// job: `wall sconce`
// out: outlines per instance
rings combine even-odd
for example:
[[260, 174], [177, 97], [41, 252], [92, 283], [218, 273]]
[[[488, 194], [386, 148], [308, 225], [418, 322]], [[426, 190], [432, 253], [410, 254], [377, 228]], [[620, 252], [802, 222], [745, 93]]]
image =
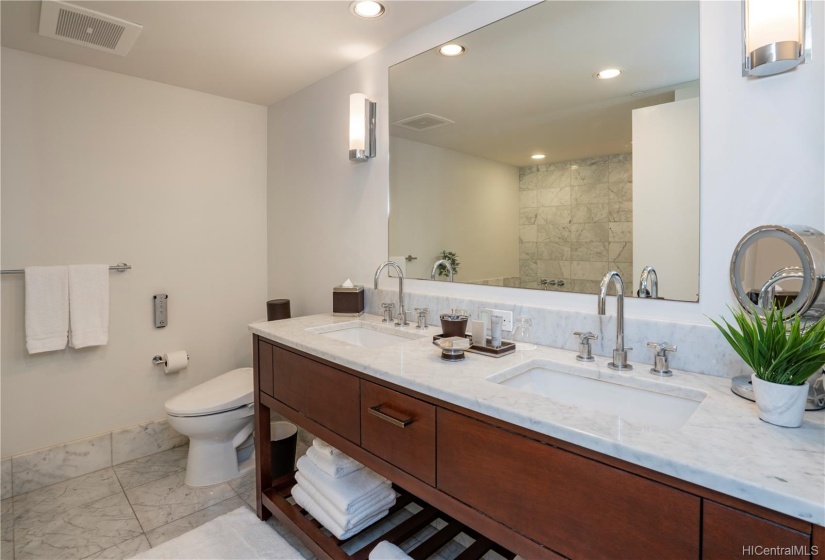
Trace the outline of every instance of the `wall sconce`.
[[810, 61], [811, 49], [811, 0], [743, 0], [743, 76], [763, 77], [787, 71], [806, 61]]
[[376, 156], [376, 136], [375, 132], [376, 114], [376, 103], [368, 99], [365, 94], [357, 93], [350, 95], [349, 157], [351, 161], [362, 162]]

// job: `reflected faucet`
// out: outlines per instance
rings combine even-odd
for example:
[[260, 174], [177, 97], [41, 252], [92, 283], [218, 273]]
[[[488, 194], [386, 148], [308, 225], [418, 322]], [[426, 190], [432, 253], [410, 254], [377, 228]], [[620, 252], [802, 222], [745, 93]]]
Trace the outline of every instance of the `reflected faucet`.
[[399, 284], [398, 295], [399, 302], [398, 305], [398, 312], [394, 324], [397, 326], [407, 326], [408, 324], [407, 318], [404, 306], [403, 295], [403, 270], [396, 262], [388, 261], [379, 266], [379, 267], [376, 271], [374, 279], [374, 288], [378, 290], [379, 282], [379, 278], [382, 271], [389, 266], [394, 267], [398, 275]]
[[448, 271], [448, 278], [449, 282], [453, 282], [453, 276], [454, 272], [451, 264], [448, 260], [444, 259], [440, 259], [435, 262], [432, 269], [431, 274], [431, 280], [435, 280], [436, 273], [439, 265], [445, 265]]
[[655, 269], [651, 266], [646, 266], [643, 270], [640, 277], [639, 289], [636, 295], [641, 298], [651, 298], [655, 299], [658, 298], [658, 277]]
[[608, 363], [608, 367], [615, 370], [631, 370], [633, 366], [627, 363], [627, 351], [633, 348], [624, 348], [624, 329], [623, 331], [624, 311], [623, 307], [624, 301], [624, 284], [618, 271], [610, 271], [601, 279], [600, 289], [598, 297], [598, 304], [597, 313], [602, 316], [606, 314], [606, 300], [608, 288], [612, 280], [617, 292], [617, 324], [616, 347], [613, 351], [613, 361]]

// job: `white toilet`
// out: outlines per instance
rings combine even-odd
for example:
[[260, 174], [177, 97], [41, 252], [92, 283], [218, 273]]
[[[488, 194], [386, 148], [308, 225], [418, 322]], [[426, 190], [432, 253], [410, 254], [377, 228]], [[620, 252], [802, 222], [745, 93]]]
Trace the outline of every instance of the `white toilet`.
[[188, 486], [200, 487], [222, 483], [238, 477], [254, 467], [254, 459], [248, 458], [250, 454], [249, 440], [253, 430], [254, 419], [253, 400], [253, 368], [240, 368], [228, 372], [185, 391], [167, 401], [165, 407], [171, 427], [190, 439], [185, 482]]

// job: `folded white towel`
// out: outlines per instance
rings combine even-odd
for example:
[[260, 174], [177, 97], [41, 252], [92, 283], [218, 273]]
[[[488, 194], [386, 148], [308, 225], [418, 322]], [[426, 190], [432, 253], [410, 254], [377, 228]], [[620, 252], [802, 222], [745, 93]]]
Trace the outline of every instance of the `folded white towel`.
[[318, 504], [304, 492], [300, 485], [296, 485], [292, 490], [292, 496], [296, 503], [308, 512], [338, 539], [343, 540], [347, 539], [365, 529], [388, 514], [388, 510], [383, 510], [368, 518], [352, 529], [346, 530], [336, 524]]
[[370, 493], [382, 485], [390, 486], [390, 481], [367, 468], [361, 469], [338, 479], [334, 479], [319, 469], [305, 454], [298, 460], [297, 465], [300, 474], [304, 477], [337, 508], [345, 514], [357, 512], [375, 496]]
[[382, 541], [369, 553], [369, 560], [411, 560], [413, 559], [401, 549], [395, 545], [387, 541]]
[[366, 504], [353, 513], [344, 513], [332, 504], [320, 491], [298, 472], [296, 476], [296, 480], [303, 491], [319, 505], [338, 526], [345, 530], [358, 526], [364, 520], [371, 517], [382, 510], [388, 509], [394, 505], [396, 500], [396, 493], [391, 487], [382, 485], [370, 494], [375, 496]]
[[44, 267], [25, 267], [25, 323], [27, 351], [31, 354], [64, 349], [67, 344], [69, 324], [69, 297], [68, 270], [66, 266]]
[[322, 440], [318, 438], [313, 438], [313, 446], [320, 452], [330, 456], [341, 454], [339, 450], [331, 446]]
[[108, 344], [109, 330], [109, 265], [69, 265], [69, 291], [70, 321], [71, 325], [69, 342], [70, 346], [77, 349], [92, 346], [102, 346]]
[[360, 469], [365, 468], [362, 464], [342, 453], [330, 455], [320, 451], [312, 445], [307, 451], [307, 455], [318, 468], [333, 478], [339, 478]]

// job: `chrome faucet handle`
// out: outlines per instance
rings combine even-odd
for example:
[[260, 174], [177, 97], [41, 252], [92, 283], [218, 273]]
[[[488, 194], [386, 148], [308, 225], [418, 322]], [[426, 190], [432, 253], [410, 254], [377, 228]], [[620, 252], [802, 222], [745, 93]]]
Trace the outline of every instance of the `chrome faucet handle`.
[[394, 323], [395, 326], [409, 326], [409, 320], [411, 317], [412, 312], [403, 310], [403, 307], [397, 314]]
[[427, 329], [428, 327], [427, 323], [427, 319], [429, 312], [429, 308], [415, 308], [418, 318], [417, 329]]
[[383, 322], [387, 323], [393, 321], [394, 310], [395, 304], [393, 303], [382, 303], [383, 313]]
[[650, 370], [651, 374], [668, 377], [672, 376], [672, 372], [669, 368], [668, 359], [668, 352], [677, 352], [677, 347], [666, 342], [648, 342], [647, 347], [655, 350], [654, 365]]
[[593, 340], [598, 339], [598, 335], [589, 331], [585, 332], [576, 331], [572, 334], [579, 337], [579, 350], [576, 359], [583, 362], [591, 362], [595, 360], [592, 354], [592, 350], [590, 341]]

